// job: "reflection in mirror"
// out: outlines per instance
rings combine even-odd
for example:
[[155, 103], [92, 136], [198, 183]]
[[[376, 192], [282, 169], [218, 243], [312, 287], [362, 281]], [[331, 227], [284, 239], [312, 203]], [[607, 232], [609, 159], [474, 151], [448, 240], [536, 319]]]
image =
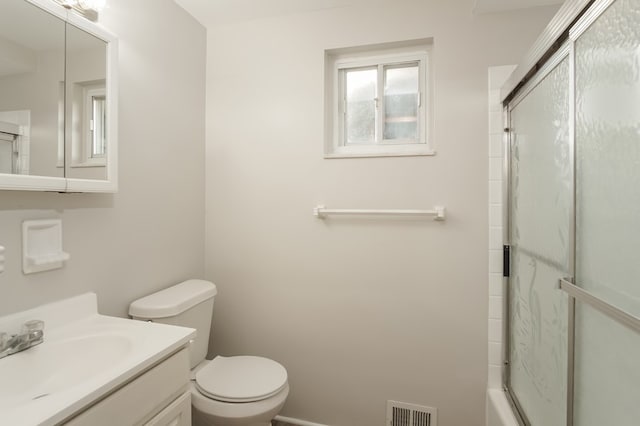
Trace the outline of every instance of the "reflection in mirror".
[[67, 41], [66, 64], [66, 139], [64, 149], [66, 153], [65, 174], [66, 178], [96, 179], [107, 180], [107, 120], [106, 75], [107, 43], [100, 39], [67, 23], [66, 36]]
[[64, 177], [64, 165], [59, 148], [63, 142], [63, 128], [59, 125], [64, 122], [64, 52], [65, 48], [64, 21], [23, 0], [1, 0], [0, 5], [0, 173]]

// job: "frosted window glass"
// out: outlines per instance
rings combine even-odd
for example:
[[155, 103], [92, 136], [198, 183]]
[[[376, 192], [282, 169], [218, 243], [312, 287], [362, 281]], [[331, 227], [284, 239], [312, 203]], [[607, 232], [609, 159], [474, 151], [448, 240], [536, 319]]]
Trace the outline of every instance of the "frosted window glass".
[[372, 69], [350, 70], [345, 71], [346, 115], [346, 139], [345, 137], [346, 144], [370, 144], [375, 142], [376, 116], [377, 68]]
[[567, 297], [558, 287], [558, 280], [568, 275], [569, 231], [572, 176], [569, 157], [569, 64], [567, 57], [543, 79], [511, 112], [512, 143], [511, 150], [511, 217], [512, 271], [510, 281], [510, 387], [532, 425], [561, 425], [566, 423], [567, 331]]
[[419, 66], [416, 64], [408, 66], [401, 66], [385, 67], [385, 86], [384, 90], [385, 108], [385, 113], [384, 140], [414, 140], [418, 139], [418, 108], [419, 86]]
[[96, 96], [92, 98], [92, 132], [91, 130], [92, 138], [92, 153], [91, 157], [104, 157], [106, 153], [106, 96]]
[[607, 301], [635, 315], [640, 316], [640, 78], [640, 0], [618, 0], [577, 40], [575, 48], [576, 60], [576, 119], [577, 187], [577, 238], [576, 279], [577, 283]]
[[640, 336], [635, 332], [605, 316], [587, 305], [577, 303], [576, 314], [575, 398], [574, 413], [576, 426], [637, 426], [640, 422]]

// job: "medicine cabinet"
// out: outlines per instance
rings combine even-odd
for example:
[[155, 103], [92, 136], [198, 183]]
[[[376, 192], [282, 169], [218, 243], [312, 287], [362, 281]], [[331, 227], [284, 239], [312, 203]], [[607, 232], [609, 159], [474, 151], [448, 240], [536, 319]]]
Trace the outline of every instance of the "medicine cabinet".
[[71, 192], [116, 192], [117, 186], [117, 39], [100, 26], [50, 0], [1, 0], [0, 5], [0, 189]]

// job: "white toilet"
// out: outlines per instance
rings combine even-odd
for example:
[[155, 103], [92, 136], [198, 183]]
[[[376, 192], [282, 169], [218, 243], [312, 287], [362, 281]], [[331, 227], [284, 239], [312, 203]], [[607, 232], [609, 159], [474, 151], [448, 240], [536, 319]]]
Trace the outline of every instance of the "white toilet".
[[289, 392], [286, 369], [280, 364], [267, 358], [251, 356], [216, 357], [212, 360], [206, 360], [214, 301], [217, 290], [213, 283], [202, 280], [189, 280], [137, 300], [130, 305], [129, 315], [135, 319], [195, 328], [197, 332], [197, 336], [190, 347], [192, 376], [191, 385], [193, 426], [269, 426], [284, 404]]

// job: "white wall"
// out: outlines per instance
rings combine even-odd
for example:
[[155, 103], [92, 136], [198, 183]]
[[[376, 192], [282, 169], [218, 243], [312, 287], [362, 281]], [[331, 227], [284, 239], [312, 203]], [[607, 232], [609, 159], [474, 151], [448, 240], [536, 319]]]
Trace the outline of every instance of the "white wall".
[[[120, 84], [119, 123], [120, 158], [119, 192], [115, 194], [61, 194], [0, 191], [0, 245], [6, 247], [6, 271], [0, 275], [0, 315], [88, 291], [97, 291], [101, 313], [125, 315], [130, 300], [186, 278], [203, 276], [204, 181], [205, 29], [171, 0], [110, 0], [99, 22], [120, 38], [119, 80]], [[21, 271], [21, 222], [26, 219], [60, 217], [63, 221], [63, 245], [72, 257], [64, 269], [25, 276]]]
[[[517, 62], [553, 14], [555, 8], [494, 15], [472, 16], [473, 1], [422, 0], [345, 8], [227, 25], [208, 29], [207, 114], [206, 276], [218, 285], [211, 354], [254, 354], [272, 357], [285, 365], [290, 373], [291, 393], [283, 415], [341, 426], [383, 425], [387, 398], [438, 407], [439, 426], [483, 425], [487, 376], [487, 278], [488, 274], [487, 189], [487, 67]], [[434, 36], [435, 84], [435, 157], [323, 160], [323, 49]], [[360, 219], [314, 219], [311, 209], [319, 202], [335, 208], [429, 208], [441, 202], [450, 212], [446, 223]]]

